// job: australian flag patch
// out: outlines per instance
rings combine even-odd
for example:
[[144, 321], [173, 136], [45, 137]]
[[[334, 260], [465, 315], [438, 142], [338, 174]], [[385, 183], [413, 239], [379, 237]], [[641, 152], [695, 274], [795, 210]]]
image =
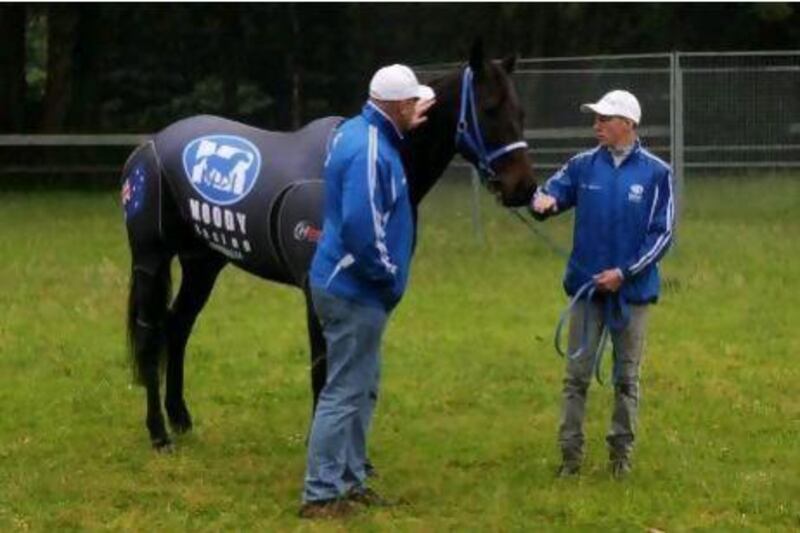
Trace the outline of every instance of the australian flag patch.
[[132, 217], [138, 213], [144, 204], [145, 187], [145, 183], [146, 174], [142, 165], [137, 165], [126, 178], [123, 183], [121, 193], [121, 198], [125, 214], [126, 220]]

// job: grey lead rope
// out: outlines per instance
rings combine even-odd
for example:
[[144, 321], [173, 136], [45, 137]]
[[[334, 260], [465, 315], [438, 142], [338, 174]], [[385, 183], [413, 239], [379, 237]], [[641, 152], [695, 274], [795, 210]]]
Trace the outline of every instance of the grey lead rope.
[[[515, 209], [509, 208], [510, 212], [525, 224], [534, 234], [540, 238], [557, 254], [564, 258], [578, 270], [591, 279], [577, 290], [567, 306], [561, 314], [555, 330], [554, 344], [557, 354], [570, 359], [576, 359], [584, 354], [588, 347], [588, 316], [589, 310], [588, 305], [595, 292], [593, 277], [588, 271], [576, 263], [568, 252], [544, 233], [539, 230], [526, 218]], [[581, 344], [575, 352], [569, 353], [562, 349], [560, 339], [563, 327], [575, 306], [582, 298], [588, 302], [585, 310], [583, 334]], [[602, 385], [601, 370], [602, 357], [609, 337], [609, 326], [604, 322], [599, 343], [595, 352], [592, 357], [592, 364], [596, 380]]]

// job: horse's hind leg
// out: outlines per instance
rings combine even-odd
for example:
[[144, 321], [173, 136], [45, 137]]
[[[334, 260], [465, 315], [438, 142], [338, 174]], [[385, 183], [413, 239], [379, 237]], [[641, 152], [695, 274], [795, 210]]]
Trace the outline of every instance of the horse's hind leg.
[[191, 416], [185, 403], [183, 393], [185, 348], [196, 318], [206, 303], [219, 273], [226, 263], [225, 259], [210, 250], [179, 256], [182, 269], [182, 278], [180, 290], [170, 310], [167, 322], [167, 344], [168, 350], [165, 401], [165, 407], [172, 429], [178, 433], [184, 433], [192, 428]]
[[165, 321], [170, 293], [170, 257], [160, 256], [145, 261], [139, 260], [134, 261], [130, 299], [129, 328], [132, 345], [132, 354], [135, 359], [138, 378], [146, 388], [147, 404], [146, 426], [149, 432], [152, 445], [159, 450], [167, 449], [171, 443], [167, 433], [160, 403], [160, 380]]

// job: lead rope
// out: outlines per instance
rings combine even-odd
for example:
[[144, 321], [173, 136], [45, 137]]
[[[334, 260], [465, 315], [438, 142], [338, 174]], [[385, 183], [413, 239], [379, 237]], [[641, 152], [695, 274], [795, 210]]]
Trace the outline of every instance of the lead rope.
[[[596, 292], [596, 286], [594, 280], [590, 279], [575, 292], [566, 308], [562, 312], [555, 329], [554, 344], [557, 353], [572, 360], [579, 358], [587, 351], [589, 343], [589, 332], [588, 327], [589, 319], [589, 305]], [[615, 299], [605, 295], [603, 314], [603, 326], [597, 348], [592, 357], [592, 364], [595, 377], [599, 384], [604, 384], [601, 375], [602, 358], [605, 350], [609, 335], [609, 320], [616, 328], [624, 324], [627, 320], [627, 310], [618, 294]], [[582, 299], [586, 301], [584, 309], [583, 331], [580, 345], [573, 353], [569, 353], [562, 348], [561, 343], [562, 330], [568, 318], [577, 304]], [[517, 210], [509, 208], [508, 211], [525, 224], [534, 234], [540, 238], [558, 255], [566, 259], [568, 263], [589, 278], [594, 278], [588, 271], [571, 258], [570, 254], [548, 236], [539, 230]], [[615, 302], [620, 310], [619, 319], [613, 319], [613, 309]]]

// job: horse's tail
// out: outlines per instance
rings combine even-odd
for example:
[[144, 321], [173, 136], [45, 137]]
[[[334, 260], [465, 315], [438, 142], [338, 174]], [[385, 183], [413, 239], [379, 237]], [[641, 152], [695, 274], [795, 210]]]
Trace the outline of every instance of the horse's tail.
[[[159, 268], [153, 276], [137, 269], [135, 265], [132, 270], [129, 287], [127, 318], [127, 331], [128, 351], [134, 383], [143, 385], [143, 369], [146, 363], [145, 359], [151, 350], [157, 350], [160, 371], [163, 371], [166, 362], [165, 327], [172, 295], [172, 285], [169, 261], [163, 268]], [[143, 314], [141, 307], [145, 299], [148, 303], [147, 315], [149, 322]], [[142, 287], [143, 276], [148, 276], [146, 287]], [[146, 290], [150, 294], [143, 294]], [[158, 316], [158, 320], [151, 319]]]
[[125, 165], [123, 172], [122, 200], [131, 252], [132, 266], [129, 288], [127, 322], [128, 349], [135, 383], [143, 384], [143, 369], [153, 364], [153, 358], [157, 357], [162, 371], [165, 360], [165, 323], [171, 295], [170, 255], [164, 251], [164, 244], [161, 234], [161, 171], [153, 143], [149, 141], [138, 147], [131, 155]]

